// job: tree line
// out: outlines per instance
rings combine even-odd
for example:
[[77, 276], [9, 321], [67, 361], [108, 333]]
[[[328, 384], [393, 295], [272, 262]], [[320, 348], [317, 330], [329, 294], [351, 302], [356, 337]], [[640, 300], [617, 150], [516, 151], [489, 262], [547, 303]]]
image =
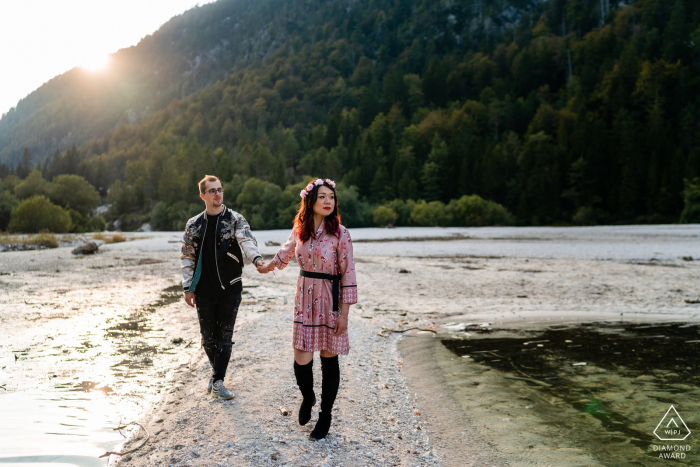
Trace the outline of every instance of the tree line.
[[61, 172], [83, 176], [110, 206], [104, 216], [108, 224], [127, 230], [149, 222], [154, 228], [174, 229], [202, 208], [195, 185], [204, 173], [215, 173], [223, 179], [228, 202], [251, 218], [255, 228], [288, 228], [289, 214], [298, 201], [298, 188], [310, 175], [341, 180], [341, 203], [350, 225], [536, 225], [618, 223], [698, 222], [695, 196], [700, 175], [700, 59], [700, 4], [687, 0], [639, 0], [628, 5], [560, 0], [529, 4], [511, 17], [499, 2], [484, 1], [477, 10], [464, 2], [390, 1], [322, 2], [305, 16], [306, 3], [290, 3], [268, 19], [268, 30], [286, 32], [275, 46], [236, 64], [228, 75], [133, 122], [121, 124], [95, 138], [42, 161], [41, 171], [47, 181]]

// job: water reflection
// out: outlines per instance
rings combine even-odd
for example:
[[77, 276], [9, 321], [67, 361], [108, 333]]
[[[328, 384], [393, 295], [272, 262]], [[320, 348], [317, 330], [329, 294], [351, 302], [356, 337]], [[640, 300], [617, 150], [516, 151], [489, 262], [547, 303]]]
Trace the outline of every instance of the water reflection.
[[47, 336], [35, 336], [31, 345], [22, 345], [12, 349], [12, 353], [3, 353], [0, 374], [5, 391], [0, 390], [0, 465], [36, 465], [107, 466], [108, 459], [98, 459], [104, 452], [118, 450], [125, 438], [112, 428], [138, 419], [150, 402], [154, 401], [164, 385], [162, 378], [172, 372], [172, 363], [160, 356], [174, 353], [174, 345], [160, 326], [162, 318], [157, 318], [154, 311], [179, 299], [182, 294], [178, 286], [165, 289], [156, 301], [140, 309], [96, 309], [73, 320], [74, 328], [65, 334], [65, 325], [57, 332]]
[[[567, 465], [585, 465], [589, 461], [606, 465], [659, 465], [658, 446], [674, 444], [693, 445], [692, 436], [684, 441], [660, 441], [652, 433], [671, 405], [677, 408], [692, 433], [697, 429], [696, 415], [700, 399], [700, 376], [696, 373], [700, 360], [700, 325], [676, 323], [637, 324], [621, 323], [590, 323], [529, 331], [500, 329], [463, 339], [443, 339], [442, 344], [460, 359], [460, 371], [451, 365], [447, 383], [457, 387], [458, 398], [474, 417], [493, 417], [487, 424], [493, 432], [489, 437], [504, 438], [500, 446], [508, 446], [517, 456], [533, 461], [547, 459]], [[700, 465], [700, 443], [682, 458], [673, 462]], [[514, 437], [514, 431], [528, 430]]]

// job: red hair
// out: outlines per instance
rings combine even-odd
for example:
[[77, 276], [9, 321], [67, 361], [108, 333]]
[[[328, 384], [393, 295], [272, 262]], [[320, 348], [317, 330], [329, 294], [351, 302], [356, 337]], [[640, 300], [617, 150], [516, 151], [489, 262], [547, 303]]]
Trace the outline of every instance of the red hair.
[[326, 231], [338, 235], [341, 221], [341, 217], [339, 211], [339, 203], [335, 188], [325, 181], [322, 185], [314, 185], [315, 180], [308, 182], [313, 185], [313, 189], [302, 199], [299, 205], [299, 209], [295, 217], [293, 231], [303, 244], [310, 238], [315, 238], [314, 212], [313, 207], [318, 198], [319, 187], [324, 186], [330, 188], [334, 194], [335, 200], [335, 205], [333, 211], [324, 219]]

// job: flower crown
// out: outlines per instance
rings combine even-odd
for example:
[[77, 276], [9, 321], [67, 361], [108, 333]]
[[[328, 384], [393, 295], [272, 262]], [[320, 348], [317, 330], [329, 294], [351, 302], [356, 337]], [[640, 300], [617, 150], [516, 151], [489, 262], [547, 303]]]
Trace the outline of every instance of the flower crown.
[[331, 186], [333, 188], [335, 188], [335, 182], [329, 179], [321, 180], [323, 179], [316, 179], [315, 181], [308, 184], [305, 188], [301, 190], [300, 195], [301, 198], [305, 198], [313, 190], [315, 186], [319, 186], [324, 184], [324, 182]]

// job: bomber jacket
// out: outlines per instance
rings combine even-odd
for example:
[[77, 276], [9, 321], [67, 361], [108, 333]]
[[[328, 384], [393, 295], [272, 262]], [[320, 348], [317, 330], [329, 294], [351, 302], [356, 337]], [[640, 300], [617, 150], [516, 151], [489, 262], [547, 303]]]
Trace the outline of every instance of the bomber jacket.
[[180, 258], [183, 278], [182, 285], [185, 292], [194, 292], [201, 275], [202, 265], [200, 252], [207, 228], [216, 228], [216, 248], [215, 261], [220, 285], [223, 290], [241, 280], [244, 256], [253, 264], [259, 259], [263, 259], [258, 249], [256, 240], [252, 234], [249, 225], [242, 215], [224, 206], [215, 225], [209, 226], [206, 210], [188, 220], [184, 232]]

